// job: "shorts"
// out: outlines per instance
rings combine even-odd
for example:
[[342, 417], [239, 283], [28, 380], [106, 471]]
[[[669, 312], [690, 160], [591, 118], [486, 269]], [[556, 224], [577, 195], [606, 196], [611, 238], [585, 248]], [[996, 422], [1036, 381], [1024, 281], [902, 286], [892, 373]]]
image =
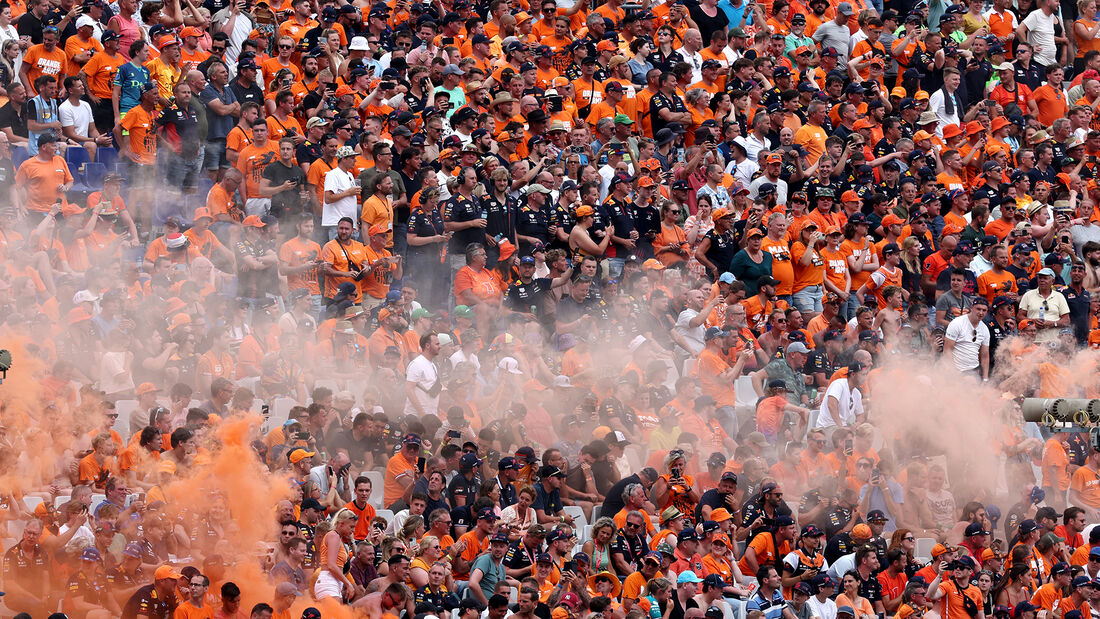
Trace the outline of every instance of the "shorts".
[[818, 313], [822, 312], [822, 301], [823, 285], [814, 285], [808, 286], [798, 291], [793, 294], [793, 305], [801, 312], [805, 313], [809, 312]]
[[246, 215], [255, 215], [259, 217], [264, 217], [270, 212], [271, 198], [247, 198], [245, 201], [245, 211]]
[[230, 166], [226, 156], [226, 143], [225, 139], [207, 141], [205, 147], [204, 168], [209, 171], [215, 171], [223, 169], [228, 169]]
[[331, 573], [326, 570], [322, 569], [319, 573], [315, 583], [313, 593], [315, 598], [319, 600], [323, 598], [330, 597], [336, 598], [342, 600], [345, 583], [338, 581]]
[[157, 167], [153, 165], [135, 163], [127, 157], [124, 161], [126, 169], [126, 175], [130, 185], [133, 188], [150, 188], [155, 185], [157, 174]]
[[385, 302], [385, 298], [377, 298], [365, 293], [362, 296], [362, 302], [361, 304], [363, 311], [369, 312], [375, 308], [380, 306]]

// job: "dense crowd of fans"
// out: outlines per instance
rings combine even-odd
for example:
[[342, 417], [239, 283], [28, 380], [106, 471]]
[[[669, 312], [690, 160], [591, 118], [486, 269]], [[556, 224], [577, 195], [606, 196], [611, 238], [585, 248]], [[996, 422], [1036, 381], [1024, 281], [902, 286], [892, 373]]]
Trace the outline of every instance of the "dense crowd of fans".
[[1086, 435], [1023, 422], [1021, 398], [1096, 397], [1100, 306], [1100, 28], [1096, 1], [733, 0], [597, 1], [345, 0], [5, 0], [0, 5], [0, 278], [4, 342], [16, 357], [0, 388], [0, 617], [102, 618], [733, 619], [1099, 619], [1100, 456]]

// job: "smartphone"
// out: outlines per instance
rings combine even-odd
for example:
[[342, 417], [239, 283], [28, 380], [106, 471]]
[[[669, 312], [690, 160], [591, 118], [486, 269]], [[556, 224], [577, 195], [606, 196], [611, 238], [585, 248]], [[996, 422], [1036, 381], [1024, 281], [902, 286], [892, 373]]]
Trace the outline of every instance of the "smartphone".
[[307, 431], [300, 431], [297, 435], [297, 439], [300, 440], [304, 440], [308, 441], [311, 437], [310, 433]]
[[417, 458], [417, 468], [418, 474], [423, 474], [425, 467], [426, 461], [425, 457], [422, 456]]
[[452, 45], [456, 42], [455, 41], [454, 37], [443, 37], [441, 42], [445, 45]]
[[395, 83], [390, 81], [384, 81], [380, 83], [380, 89], [385, 90], [390, 90], [395, 87]]
[[459, 438], [461, 437], [461, 433], [459, 431], [455, 430], [449, 430], [447, 433], [447, 437], [450, 438]]
[[568, 572], [577, 573], [577, 565], [575, 560], [571, 560], [564, 562], [561, 572]]
[[844, 446], [845, 452], [852, 452], [854, 448], [853, 440], [848, 438], [845, 442]]

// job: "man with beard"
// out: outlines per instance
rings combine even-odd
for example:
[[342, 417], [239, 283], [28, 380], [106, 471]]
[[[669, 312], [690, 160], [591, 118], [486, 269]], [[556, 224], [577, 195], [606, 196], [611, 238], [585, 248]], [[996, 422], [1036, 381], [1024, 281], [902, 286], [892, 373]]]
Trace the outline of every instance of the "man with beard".
[[712, 512], [720, 508], [724, 508], [730, 513], [736, 512], [739, 508], [736, 498], [738, 477], [736, 473], [728, 471], [722, 473], [716, 487], [708, 489], [700, 498], [696, 512], [696, 521], [701, 522], [714, 519], [711, 516]]

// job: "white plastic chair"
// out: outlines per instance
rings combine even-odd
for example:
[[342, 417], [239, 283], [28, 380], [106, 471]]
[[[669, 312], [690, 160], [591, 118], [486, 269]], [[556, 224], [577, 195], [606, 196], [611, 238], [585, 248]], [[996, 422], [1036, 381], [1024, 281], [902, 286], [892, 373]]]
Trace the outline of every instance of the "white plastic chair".
[[754, 390], [751, 378], [747, 376], [742, 376], [737, 378], [734, 384], [736, 401], [737, 406], [746, 406], [755, 407], [758, 397]]
[[236, 383], [238, 388], [247, 388], [254, 394], [256, 393], [256, 389], [259, 383], [260, 378], [255, 376], [249, 376], [237, 380]]
[[43, 498], [36, 496], [24, 496], [23, 501], [25, 505], [29, 511], [33, 512], [36, 507], [40, 504], [44, 502]]
[[573, 525], [575, 530], [579, 531], [584, 529], [589, 525], [581, 507], [577, 506], [563, 506], [563, 513], [573, 518]]
[[290, 411], [296, 404], [296, 399], [284, 397], [279, 397], [270, 403], [269, 412], [269, 416], [264, 420], [263, 429], [265, 433], [273, 429], [281, 426], [288, 420]]
[[394, 516], [394, 512], [390, 510], [386, 509], [376, 509], [376, 516], [386, 519], [388, 523], [393, 520]]
[[129, 438], [131, 434], [130, 429], [131, 420], [133, 413], [138, 407], [138, 400], [118, 400], [115, 404], [115, 410], [118, 416], [113, 425], [113, 429], [120, 435], [125, 443]]
[[100, 504], [106, 501], [106, 498], [105, 494], [92, 494], [92, 500], [91, 505], [89, 511], [90, 514], [95, 514], [96, 510]]
[[602, 504], [593, 506], [592, 519], [594, 524], [601, 517], [602, 513]]
[[915, 540], [914, 557], [919, 560], [925, 562], [929, 562], [932, 558], [931, 553], [933, 548], [937, 542], [935, 538], [919, 538]]
[[370, 470], [360, 473], [370, 479], [372, 484], [372, 492], [368, 502], [375, 507], [377, 513], [382, 511], [384, 495], [384, 478], [381, 472], [373, 470]]
[[341, 388], [336, 380], [330, 379], [317, 379], [314, 385], [314, 389], [325, 387], [329, 389], [335, 393], [336, 392], [341, 391]]

